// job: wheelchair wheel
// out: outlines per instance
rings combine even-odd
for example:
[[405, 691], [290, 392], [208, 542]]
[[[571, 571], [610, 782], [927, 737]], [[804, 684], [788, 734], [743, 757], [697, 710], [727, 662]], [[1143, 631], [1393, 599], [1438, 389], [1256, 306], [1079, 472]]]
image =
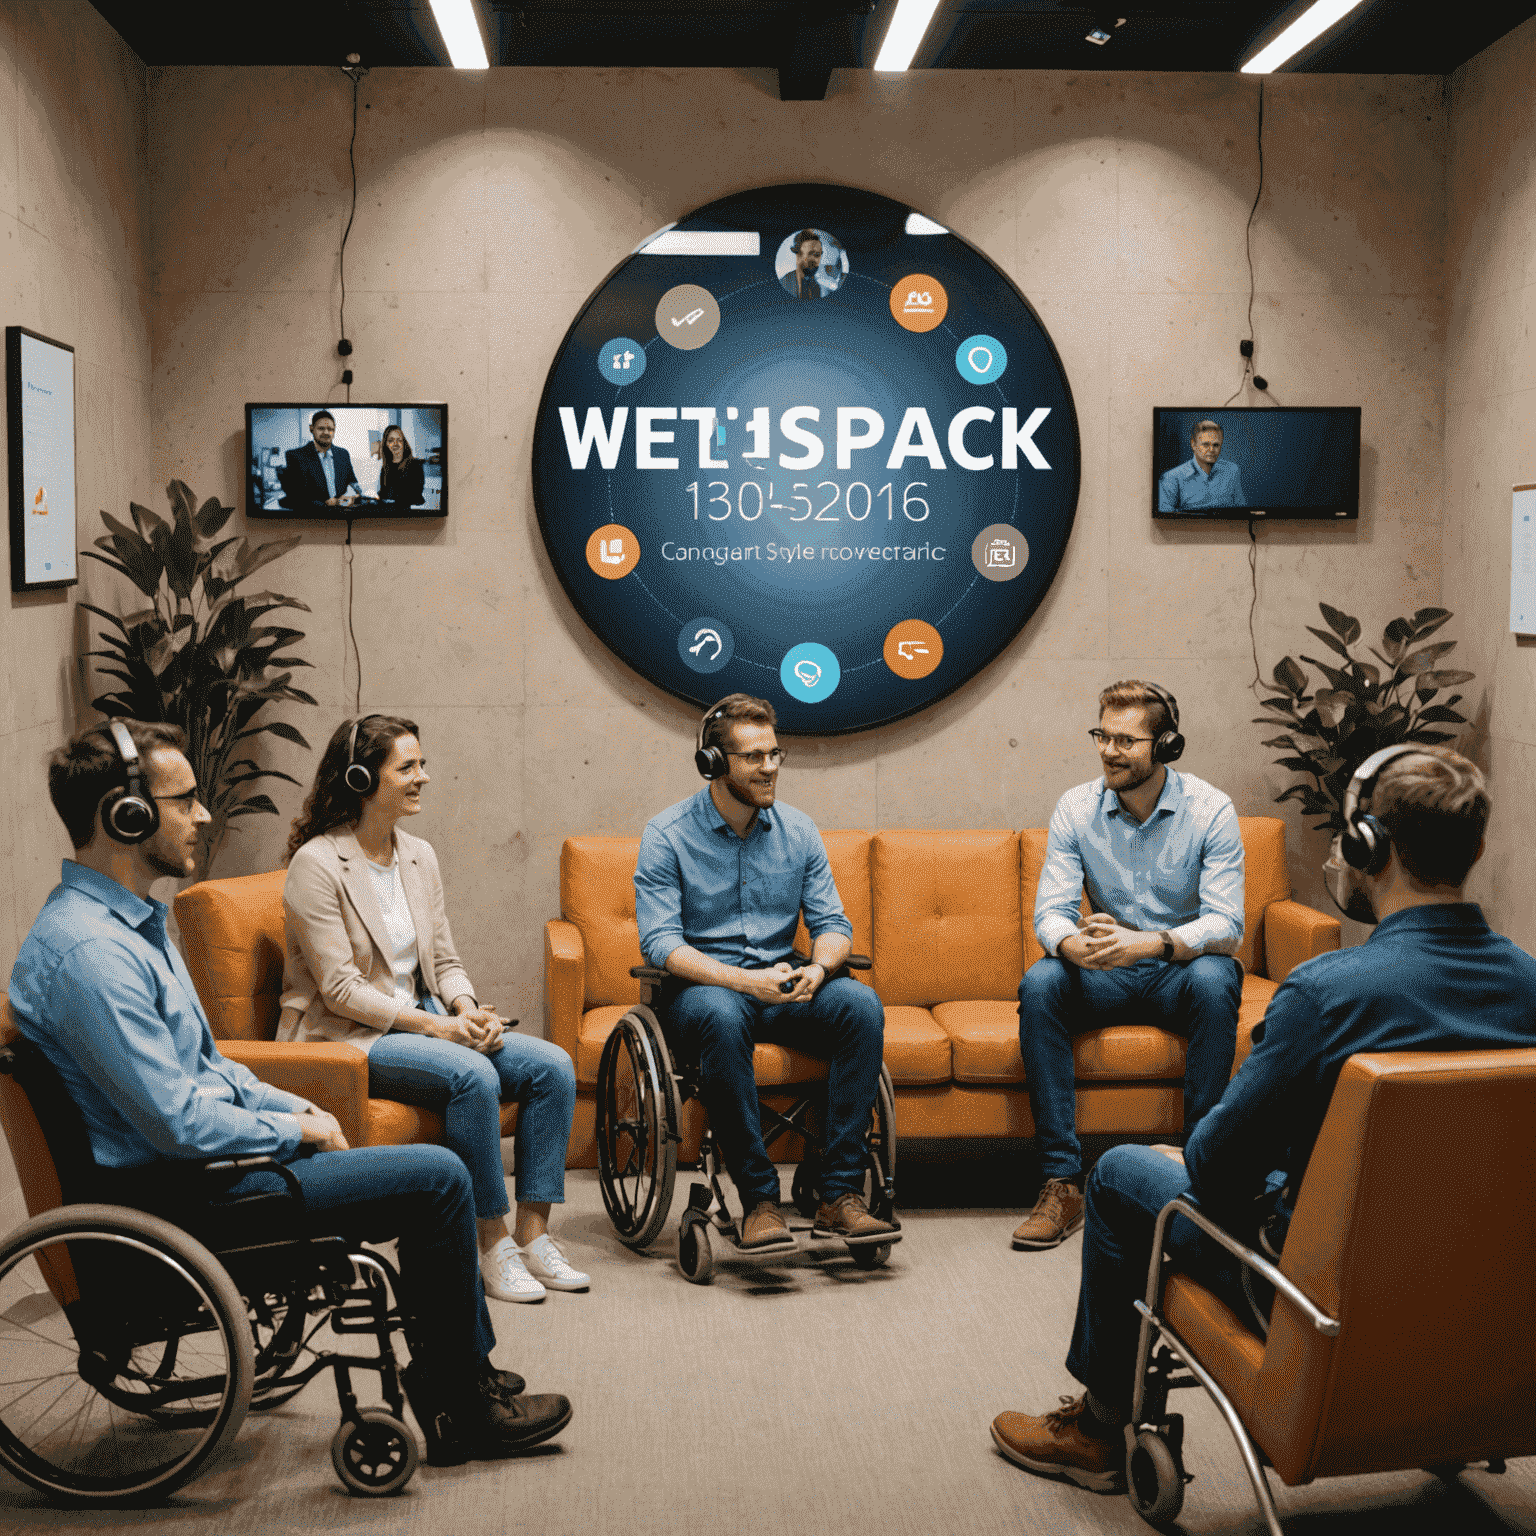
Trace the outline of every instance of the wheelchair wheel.
[[597, 1077], [597, 1132], [600, 1184], [604, 1204], [621, 1241], [633, 1249], [644, 1249], [656, 1238], [669, 1215], [677, 1165], [678, 1100], [668, 1051], [654, 1013], [647, 1007], [637, 1004], [619, 1020], [604, 1046]]
[[[0, 1464], [30, 1487], [75, 1502], [135, 1501], [166, 1494], [183, 1484], [236, 1435], [248, 1411], [254, 1376], [254, 1351], [246, 1306], [224, 1268], [204, 1246], [173, 1225], [141, 1212], [111, 1205], [73, 1205], [28, 1220], [0, 1245], [0, 1288], [24, 1294], [0, 1316]], [[46, 1249], [70, 1260], [79, 1294], [62, 1308], [49, 1290], [35, 1290], [33, 1257]]]
[[1154, 1430], [1143, 1430], [1137, 1435], [1135, 1445], [1127, 1457], [1127, 1493], [1134, 1508], [1150, 1525], [1165, 1525], [1176, 1519], [1184, 1502], [1185, 1477], [1180, 1461], [1164, 1436]]
[[678, 1247], [678, 1265], [684, 1277], [693, 1283], [703, 1285], [712, 1282], [714, 1271], [714, 1255], [712, 1241], [711, 1224], [707, 1216], [697, 1216], [690, 1207], [680, 1224]]
[[896, 1158], [895, 1110], [893, 1085], [888, 1071], [882, 1063], [872, 1117], [872, 1126], [868, 1144], [865, 1189], [866, 1205], [871, 1214], [882, 1220], [890, 1220], [896, 1207], [894, 1199]]
[[847, 1250], [856, 1269], [863, 1271], [871, 1271], [885, 1264], [890, 1256], [893, 1244], [888, 1243], [851, 1245]]
[[331, 1441], [331, 1458], [337, 1475], [350, 1492], [362, 1496], [385, 1496], [399, 1491], [412, 1477], [418, 1462], [418, 1449], [413, 1433], [399, 1420], [381, 1409], [364, 1409], [356, 1419], [343, 1421]]

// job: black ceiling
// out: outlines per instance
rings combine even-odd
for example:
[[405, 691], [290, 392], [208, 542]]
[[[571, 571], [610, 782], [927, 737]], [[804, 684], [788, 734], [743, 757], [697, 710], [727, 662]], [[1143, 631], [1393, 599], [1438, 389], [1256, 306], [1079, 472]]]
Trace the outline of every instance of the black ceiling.
[[[495, 65], [776, 68], [784, 99], [820, 98], [833, 68], [869, 68], [896, 0], [474, 0]], [[1310, 0], [1160, 0], [1156, 3], [1074, 3], [1070, 0], [943, 0], [913, 64], [918, 68], [1197, 71], [1230, 72], [1302, 12]], [[203, 0], [93, 0], [95, 7], [148, 65], [272, 65], [339, 64], [353, 51], [369, 66], [444, 65], [448, 60], [426, 0], [264, 0], [227, 27], [213, 26]], [[1422, 0], [1369, 0], [1286, 67], [1298, 72], [1446, 74], [1536, 12], [1536, 0], [1469, 0], [1442, 13], [1429, 11]], [[1110, 43], [1089, 44], [1085, 34], [1097, 23], [1114, 28]]]

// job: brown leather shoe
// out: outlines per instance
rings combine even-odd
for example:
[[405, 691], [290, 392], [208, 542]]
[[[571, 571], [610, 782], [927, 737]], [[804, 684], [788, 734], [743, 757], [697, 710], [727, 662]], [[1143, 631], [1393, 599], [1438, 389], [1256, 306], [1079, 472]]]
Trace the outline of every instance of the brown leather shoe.
[[741, 1245], [742, 1249], [757, 1249], [780, 1246], [794, 1247], [794, 1238], [776, 1202], [762, 1200], [743, 1220]]
[[1044, 1249], [1056, 1246], [1081, 1227], [1084, 1219], [1085, 1196], [1071, 1179], [1051, 1179], [1046, 1182], [1032, 1212], [1015, 1231], [1012, 1238], [1012, 1245], [1015, 1249], [1028, 1250]]
[[1071, 1481], [1096, 1492], [1119, 1492], [1125, 1489], [1124, 1470], [1126, 1451], [1122, 1435], [1106, 1438], [1086, 1433], [1082, 1426], [1086, 1394], [1075, 1399], [1065, 1396], [1060, 1397], [1061, 1408], [1038, 1417], [1010, 1411], [999, 1414], [991, 1425], [992, 1438], [1004, 1455], [1017, 1464], [1045, 1476]]
[[862, 1196], [855, 1192], [848, 1192], [829, 1202], [824, 1200], [818, 1209], [813, 1228], [813, 1235], [841, 1238], [849, 1246], [897, 1242], [901, 1240], [900, 1222], [881, 1220], [868, 1212]]

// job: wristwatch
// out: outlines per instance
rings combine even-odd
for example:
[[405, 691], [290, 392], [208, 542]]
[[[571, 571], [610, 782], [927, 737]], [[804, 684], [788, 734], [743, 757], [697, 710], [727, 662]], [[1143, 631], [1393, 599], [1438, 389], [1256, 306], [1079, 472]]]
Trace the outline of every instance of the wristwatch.
[[1166, 962], [1171, 962], [1174, 958], [1175, 951], [1174, 942], [1168, 932], [1164, 931], [1160, 933], [1163, 944], [1161, 959]]

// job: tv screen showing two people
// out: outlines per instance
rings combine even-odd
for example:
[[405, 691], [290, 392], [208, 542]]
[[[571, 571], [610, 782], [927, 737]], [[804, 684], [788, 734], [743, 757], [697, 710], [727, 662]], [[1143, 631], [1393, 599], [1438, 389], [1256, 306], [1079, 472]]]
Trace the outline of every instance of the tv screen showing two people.
[[248, 404], [249, 509], [254, 516], [440, 516], [445, 514], [446, 405], [338, 405]]
[[1355, 518], [1359, 511], [1360, 408], [1267, 407], [1263, 408], [1155, 408], [1154, 416], [1153, 513], [1161, 519], [1243, 518], [1254, 516], [1324, 518]]

